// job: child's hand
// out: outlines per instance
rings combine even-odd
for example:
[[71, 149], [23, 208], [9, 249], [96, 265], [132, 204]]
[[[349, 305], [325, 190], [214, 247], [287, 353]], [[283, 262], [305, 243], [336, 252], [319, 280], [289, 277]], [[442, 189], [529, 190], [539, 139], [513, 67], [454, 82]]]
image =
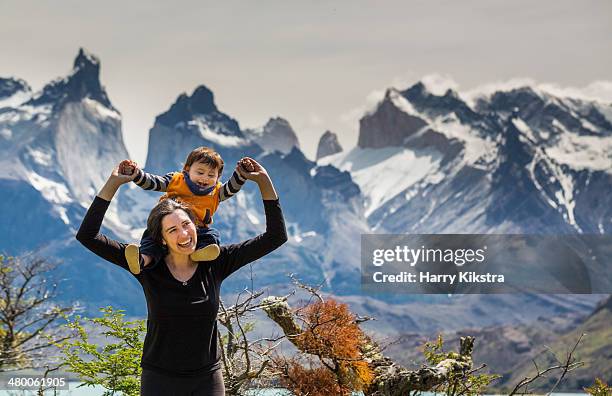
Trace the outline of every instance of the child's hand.
[[249, 157], [243, 157], [238, 163], [237, 168], [242, 168], [238, 171], [244, 178], [258, 182], [268, 178], [267, 172], [263, 166], [253, 159]]
[[135, 175], [138, 168], [138, 167], [137, 163], [133, 161], [128, 159], [129, 160], [124, 160], [120, 163], [118, 167], [118, 171], [120, 175]]
[[135, 173], [134, 171], [131, 175], [127, 175], [123, 173], [122, 174], [121, 168], [121, 164], [116, 167], [113, 170], [108, 180], [117, 185], [119, 185], [127, 183], [135, 179], [137, 175], [136, 171]]

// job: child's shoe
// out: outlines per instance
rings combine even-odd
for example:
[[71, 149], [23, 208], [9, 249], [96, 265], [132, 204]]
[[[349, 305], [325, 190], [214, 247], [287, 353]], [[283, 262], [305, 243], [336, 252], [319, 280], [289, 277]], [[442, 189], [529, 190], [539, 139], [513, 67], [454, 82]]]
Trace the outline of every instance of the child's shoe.
[[193, 261], [210, 261], [214, 260], [218, 257], [220, 253], [220, 247], [216, 244], [211, 244], [199, 249], [198, 249], [191, 254], [190, 257]]
[[131, 273], [137, 275], [141, 272], [143, 261], [140, 254], [138, 245], [132, 244], [128, 244], [125, 249], [125, 257], [129, 267]]

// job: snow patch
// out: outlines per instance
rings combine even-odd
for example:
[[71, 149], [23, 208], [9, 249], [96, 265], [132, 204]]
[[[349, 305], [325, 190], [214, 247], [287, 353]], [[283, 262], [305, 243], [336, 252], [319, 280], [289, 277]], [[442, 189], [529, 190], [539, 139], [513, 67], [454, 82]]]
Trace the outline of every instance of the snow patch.
[[410, 115], [415, 115], [422, 116], [402, 94], [398, 91], [394, 89], [390, 89], [388, 93], [389, 98], [396, 107], [400, 110]]
[[553, 127], [559, 130], [554, 144], [544, 149], [547, 155], [553, 159], [558, 163], [567, 165], [576, 170], [587, 169], [604, 171], [612, 174], [612, 137], [592, 136], [581, 136], [567, 130], [556, 118], [552, 123]]
[[530, 137], [532, 137], [532, 131], [530, 127], [520, 118], [513, 118], [512, 121], [513, 125], [521, 132], [526, 135]]
[[32, 158], [34, 162], [40, 165], [47, 166], [51, 166], [52, 164], [52, 154], [50, 153], [43, 152], [43, 151], [30, 148], [28, 148], [27, 153], [28, 151], [28, 155]]
[[52, 105], [49, 104], [45, 105], [34, 106], [30, 105], [23, 105], [16, 108], [11, 111], [8, 111], [0, 114], [0, 122], [5, 123], [16, 123], [22, 121], [28, 121], [37, 118], [37, 121], [41, 122], [48, 118], [48, 117], [52, 112]]
[[293, 236], [295, 242], [300, 243], [304, 242], [305, 239], [315, 237], [317, 236], [317, 233], [314, 231], [308, 231], [306, 232], [297, 234]]
[[[566, 210], [561, 212], [565, 220], [579, 232], [583, 232], [576, 222], [574, 212], [575, 207], [574, 192], [574, 182], [571, 176], [564, 173], [559, 165], [552, 162], [538, 149], [535, 154], [533, 160], [530, 165], [530, 173], [536, 187], [545, 198], [550, 206], [558, 210], [562, 207]], [[554, 193], [555, 200], [551, 199], [545, 192], [543, 188], [538, 182], [535, 176], [535, 165], [541, 161], [545, 162], [553, 174], [548, 181], [550, 183], [558, 182], [562, 188]]]
[[121, 115], [116, 111], [112, 109], [108, 108], [102, 104], [94, 100], [86, 97], [83, 101], [85, 107], [91, 111], [95, 113], [101, 118], [111, 118], [119, 120], [121, 119]]
[[243, 138], [235, 136], [221, 134], [211, 129], [209, 125], [206, 120], [198, 117], [188, 122], [188, 125], [197, 127], [200, 133], [201, 137], [211, 142], [222, 146], [229, 147], [238, 147], [246, 144], [246, 142]]
[[6, 128], [2, 128], [1, 130], [0, 128], [0, 137], [4, 138], [6, 140], [10, 140], [12, 137], [12, 132], [10, 129]]
[[28, 172], [27, 178], [31, 185], [42, 194], [44, 198], [53, 203], [60, 204], [64, 204], [72, 202], [68, 188], [63, 184], [45, 178], [33, 172]]
[[70, 221], [67, 215], [67, 210], [65, 207], [59, 206], [55, 206], [54, 209], [58, 215], [59, 215], [61, 220], [67, 225], [71, 224], [70, 223]]
[[608, 104], [595, 104], [596, 109], [606, 118], [608, 122], [612, 123], [612, 105]]
[[22, 104], [31, 99], [31, 92], [27, 91], [18, 91], [11, 96], [4, 99], [0, 100], [0, 108], [9, 107], [17, 107]]
[[587, 120], [581, 117], [580, 120], [582, 127], [589, 130], [593, 132], [597, 132], [601, 129]]
[[341, 153], [321, 159], [321, 164], [331, 164], [341, 170], [350, 172], [354, 182], [358, 185], [366, 197], [365, 215], [368, 216], [374, 211], [395, 196], [427, 176], [435, 173], [438, 169], [442, 154], [432, 150], [415, 151], [399, 147], [390, 147], [379, 149], [363, 149], [357, 147], [346, 153]]
[[389, 90], [389, 97], [394, 105], [400, 110], [410, 115], [417, 116], [427, 121], [428, 127], [435, 131], [440, 132], [452, 139], [456, 139], [464, 143], [464, 162], [471, 165], [475, 163], [480, 159], [486, 163], [491, 161], [490, 158], [496, 155], [496, 144], [490, 139], [483, 139], [474, 132], [470, 126], [462, 123], [454, 113], [442, 118], [431, 118], [424, 114], [420, 113], [413, 107], [411, 103], [396, 90]]

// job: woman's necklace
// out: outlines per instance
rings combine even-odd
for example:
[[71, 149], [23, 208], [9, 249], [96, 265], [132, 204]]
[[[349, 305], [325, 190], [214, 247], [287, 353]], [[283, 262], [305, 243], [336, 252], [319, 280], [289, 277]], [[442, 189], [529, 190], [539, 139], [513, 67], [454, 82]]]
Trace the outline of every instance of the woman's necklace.
[[171, 261], [169, 263], [167, 260], [167, 266], [172, 276], [177, 280], [181, 282], [186, 285], [188, 281], [192, 278], [197, 268], [197, 264], [195, 262], [191, 262], [186, 266], [179, 266]]

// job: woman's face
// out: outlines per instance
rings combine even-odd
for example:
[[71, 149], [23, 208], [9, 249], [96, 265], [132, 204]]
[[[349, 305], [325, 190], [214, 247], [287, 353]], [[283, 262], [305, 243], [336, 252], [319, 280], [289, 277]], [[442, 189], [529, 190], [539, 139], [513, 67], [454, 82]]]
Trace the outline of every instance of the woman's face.
[[188, 255], [194, 252], [196, 247], [197, 239], [196, 227], [184, 210], [178, 209], [163, 217], [161, 222], [163, 239], [170, 252]]

